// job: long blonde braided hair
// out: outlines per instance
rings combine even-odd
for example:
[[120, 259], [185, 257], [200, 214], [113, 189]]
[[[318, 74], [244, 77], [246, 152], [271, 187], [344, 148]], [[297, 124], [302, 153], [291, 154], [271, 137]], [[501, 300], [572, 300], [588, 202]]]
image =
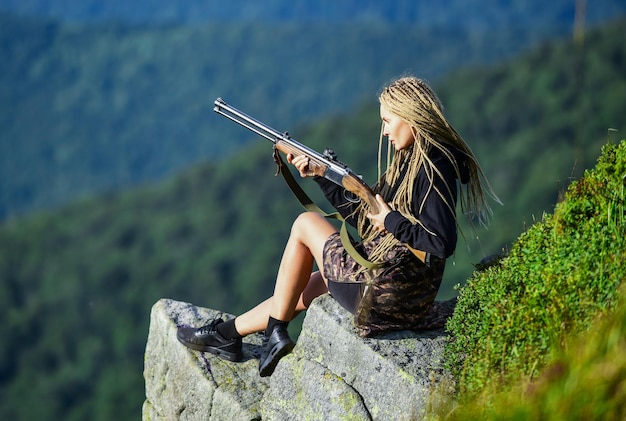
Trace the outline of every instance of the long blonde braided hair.
[[[391, 144], [387, 144], [386, 170], [381, 176], [381, 169], [383, 158], [383, 125], [380, 136], [378, 164], [379, 180], [374, 189], [387, 201], [391, 208], [398, 211], [414, 224], [422, 224], [412, 209], [414, 184], [421, 167], [423, 167], [430, 182], [430, 187], [425, 197], [434, 192], [439, 195], [456, 218], [454, 203], [448, 203], [446, 197], [451, 197], [451, 192], [441, 192], [434, 185], [434, 177], [444, 177], [428, 156], [433, 147], [437, 149], [453, 164], [458, 180], [462, 179], [458, 163], [448, 147], [456, 148], [466, 156], [465, 163], [469, 172], [469, 182], [461, 188], [460, 197], [461, 209], [469, 218], [476, 217], [481, 224], [486, 224], [491, 214], [491, 210], [486, 199], [487, 194], [500, 202], [491, 188], [478, 162], [470, 148], [444, 117], [441, 103], [433, 91], [423, 80], [413, 77], [403, 77], [393, 82], [383, 89], [378, 99], [382, 107], [401, 118], [411, 126], [415, 140], [414, 144], [407, 150], [394, 151]], [[362, 203], [357, 210], [359, 232], [364, 241], [371, 240], [381, 234], [370, 225], [366, 216], [369, 210], [366, 204]], [[370, 260], [379, 261], [399, 241], [389, 232], [370, 255]], [[409, 166], [393, 197], [388, 197], [401, 176], [404, 166]], [[424, 204], [424, 200], [420, 205], [420, 213]]]

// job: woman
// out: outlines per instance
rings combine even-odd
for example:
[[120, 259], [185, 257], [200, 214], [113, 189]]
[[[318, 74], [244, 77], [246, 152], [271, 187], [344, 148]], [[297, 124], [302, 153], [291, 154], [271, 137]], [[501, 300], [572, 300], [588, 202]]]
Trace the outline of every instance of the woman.
[[[199, 328], [180, 328], [177, 336], [182, 343], [193, 349], [210, 352], [232, 361], [242, 360], [242, 337], [252, 333], [264, 331], [264, 350], [259, 366], [260, 376], [271, 375], [280, 358], [289, 353], [294, 345], [287, 331], [287, 324], [299, 312], [307, 309], [314, 298], [328, 292], [343, 306], [355, 315], [355, 322], [369, 334], [389, 329], [417, 327], [437, 295], [446, 260], [453, 252], [457, 239], [457, 225], [455, 209], [457, 200], [457, 182], [467, 185], [461, 191], [461, 208], [484, 220], [490, 210], [486, 202], [487, 184], [479, 164], [468, 146], [443, 116], [441, 104], [435, 94], [422, 80], [407, 76], [393, 82], [383, 90], [379, 97], [382, 124], [380, 144], [388, 137], [387, 168], [374, 188], [380, 211], [373, 215], [364, 203], [356, 204], [348, 200], [343, 188], [323, 178], [314, 177], [330, 203], [353, 225], [357, 227], [363, 241], [360, 248], [372, 261], [386, 262], [384, 268], [373, 272], [362, 267], [345, 251], [336, 228], [321, 215], [310, 212], [301, 214], [294, 222], [279, 268], [273, 295], [249, 311], [226, 322], [219, 319]], [[374, 288], [363, 287], [371, 284], [372, 278], [383, 279], [391, 285], [399, 299], [388, 302], [389, 294], [377, 294]], [[296, 167], [302, 177], [309, 176], [307, 157], [287, 155], [288, 161]], [[312, 272], [314, 261], [322, 271]], [[379, 152], [379, 170], [382, 156]]]

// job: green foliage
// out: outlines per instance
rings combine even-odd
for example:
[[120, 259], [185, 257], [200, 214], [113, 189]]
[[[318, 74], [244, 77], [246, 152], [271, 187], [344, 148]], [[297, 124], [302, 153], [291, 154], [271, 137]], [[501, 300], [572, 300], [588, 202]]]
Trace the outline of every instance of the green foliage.
[[[141, 376], [150, 307], [160, 298], [168, 297], [237, 314], [271, 294], [279, 258], [288, 235], [289, 223], [301, 210], [281, 179], [272, 177], [275, 170], [266, 140], [258, 140], [235, 156], [193, 167], [165, 183], [78, 201], [57, 211], [6, 220], [0, 227], [0, 329], [0, 419], [137, 419], [144, 396]], [[556, 175], [546, 176], [572, 138], [546, 147], [543, 124], [536, 123], [520, 137], [502, 128], [497, 137], [520, 140], [498, 146], [498, 142], [481, 145], [488, 126], [457, 119], [466, 113], [476, 119], [473, 87], [489, 86], [477, 71], [470, 83], [457, 84], [459, 74], [434, 89], [456, 86], [452, 110], [454, 124], [475, 149], [489, 176], [496, 174], [495, 179], [533, 180], [536, 190], [553, 194], [533, 194], [530, 187], [520, 200], [503, 208], [506, 214], [497, 214], [492, 229], [481, 236], [489, 251], [518, 236], [528, 209], [553, 207]], [[292, 136], [318, 150], [331, 145], [340, 158], [372, 183], [375, 179], [376, 145], [380, 127], [376, 103], [368, 102], [353, 114], [331, 117], [311, 126], [292, 129]], [[606, 93], [615, 87], [613, 79], [594, 78], [593, 73], [616, 74], [625, 69], [619, 51], [611, 47], [607, 51], [619, 60], [596, 60], [601, 65], [587, 72], [588, 80], [594, 80], [595, 94], [611, 99], [597, 104], [588, 121], [624, 106], [624, 98]], [[512, 119], [510, 108], [525, 93], [516, 84], [527, 84], [528, 79], [516, 78], [514, 69], [527, 67], [528, 56], [499, 69], [499, 87], [507, 86], [514, 95], [509, 102], [498, 102], [488, 94], [480, 104], [494, 121]], [[615, 45], [620, 33], [609, 26], [588, 39], [589, 50], [602, 51], [604, 44]], [[475, 260], [462, 260], [462, 244], [447, 270], [447, 277], [457, 283]], [[245, 110], [273, 125], [272, 116], [289, 108], [283, 96], [274, 109], [265, 109], [262, 114], [241, 105]], [[536, 75], [567, 64], [557, 53], [545, 55], [544, 66], [533, 67]], [[567, 95], [537, 95], [536, 102], [566, 100]], [[28, 160], [11, 163], [27, 169], [47, 180]], [[323, 205], [318, 189], [308, 181], [302, 184]], [[534, 162], [538, 176], [524, 165], [512, 166], [512, 162]], [[310, 80], [301, 89], [316, 90], [322, 82]], [[615, 206], [606, 212], [615, 221], [621, 208]], [[230, 35], [253, 39], [255, 30]], [[0, 154], [2, 170], [12, 157]], [[129, 148], [128, 153], [145, 160], [145, 155]], [[52, 142], [45, 147], [72, 151]], [[169, 113], [185, 112], [187, 108], [168, 108]], [[163, 28], [190, 42], [178, 30]], [[78, 113], [82, 104], [79, 100], [71, 108]], [[517, 184], [501, 184], [514, 192]], [[114, 142], [116, 137], [110, 134], [101, 138]], [[34, 96], [32, 106], [39, 104], [40, 97]], [[208, 121], [205, 112], [191, 106]], [[486, 79], [492, 76], [491, 70], [484, 69]], [[143, 127], [150, 127], [151, 121], [142, 121]], [[555, 104], [551, 114], [560, 115]], [[81, 179], [80, 171], [70, 177]], [[30, 148], [16, 142], [15, 147]], [[602, 119], [602, 137], [606, 130]]]
[[[421, 25], [380, 23], [294, 24], [215, 22], [192, 26], [160, 25], [135, 26], [107, 23], [89, 26], [36, 20], [0, 13], [0, 151], [0, 218], [62, 204], [73, 198], [162, 178], [204, 159], [218, 159], [236, 152], [250, 137], [248, 133], [212, 114], [213, 101], [218, 95], [280, 130], [293, 130], [296, 125], [338, 111], [351, 109], [365, 98], [372, 98], [385, 81], [409, 71], [434, 80], [457, 66], [508, 58], [539, 39], [555, 36], [554, 28], [545, 24], [541, 29], [468, 32], [452, 27], [425, 28]], [[535, 20], [536, 11], [531, 8], [525, 10]]]
[[484, 395], [522, 380], [533, 380], [546, 365], [551, 353], [564, 347], [569, 336], [595, 330], [594, 319], [617, 306], [619, 285], [626, 276], [626, 269], [623, 264], [626, 258], [626, 140], [619, 145], [606, 145], [596, 167], [570, 186], [563, 202], [558, 204], [553, 215], [545, 215], [543, 219], [521, 235], [511, 249], [510, 254], [483, 272], [477, 272], [460, 291], [458, 304], [454, 315], [447, 327], [455, 338], [446, 351], [452, 367], [460, 380], [460, 389], [465, 396]]
[[[471, 229], [465, 225], [464, 230], [471, 250], [467, 252], [464, 243], [459, 243], [456, 259], [463, 267], [467, 261], [476, 263], [486, 254], [498, 253], [545, 212], [551, 212], [559, 196], [572, 179], [580, 178], [584, 170], [593, 167], [599, 150], [607, 140], [607, 128], [625, 129], [626, 101], [623, 94], [626, 90], [626, 45], [621, 39], [626, 22], [622, 20], [606, 26], [599, 32], [587, 32], [584, 45], [571, 42], [550, 43], [528, 52], [512, 64], [462, 70], [435, 87], [452, 122], [472, 147], [504, 206], [495, 205], [493, 222], [488, 229], [477, 229], [480, 242], [473, 241]], [[470, 275], [449, 264], [447, 269], [458, 274], [452, 278], [465, 279]]]
[[[151, 305], [163, 296], [193, 302], [235, 313], [241, 312], [271, 294], [273, 274], [289, 229], [288, 221], [296, 217], [298, 206], [289, 196], [281, 180], [272, 178], [273, 164], [268, 155], [270, 145], [261, 144], [248, 152], [245, 171], [235, 162], [199, 167], [165, 185], [77, 203], [55, 213], [37, 215], [5, 225], [0, 232], [0, 278], [2, 282], [0, 305], [5, 309], [0, 326], [4, 338], [0, 355], [0, 419], [133, 419], [138, 416], [143, 398], [142, 363]], [[263, 175], [263, 183], [255, 183], [254, 173]]]
[[[286, 22], [369, 22], [386, 21], [394, 23], [412, 23], [421, 27], [468, 27], [473, 28], [523, 26], [538, 29], [546, 25], [570, 27], [576, 5], [569, 2], [555, 1], [548, 3], [537, 0], [514, 0], [504, 3], [498, 0], [449, 0], [445, 2], [422, 3], [411, 0], [357, 0], [337, 2], [332, 0], [302, 0], [295, 2], [280, 0], [266, 0], [262, 3], [238, 0], [224, 2], [189, 0], [182, 5], [166, 0], [137, 0], [130, 3], [120, 0], [109, 0], [105, 2], [98, 0], [0, 0], [0, 8], [26, 14], [53, 16], [72, 21], [104, 21], [158, 22], [253, 21], [267, 21], [275, 24]], [[598, 0], [585, 6], [587, 22], [594, 22], [600, 19], [613, 16], [624, 10], [625, 6], [618, 0]]]
[[593, 320], [593, 327], [578, 335], [568, 338], [565, 346], [551, 352], [547, 367], [532, 381], [524, 381], [514, 385], [506, 392], [493, 390], [491, 395], [466, 402], [452, 411], [452, 415], [445, 418], [452, 420], [582, 420], [621, 420], [626, 418], [626, 354], [624, 350], [626, 346], [626, 303], [624, 299], [626, 290], [622, 287], [620, 293], [620, 302], [615, 312], [607, 312]]

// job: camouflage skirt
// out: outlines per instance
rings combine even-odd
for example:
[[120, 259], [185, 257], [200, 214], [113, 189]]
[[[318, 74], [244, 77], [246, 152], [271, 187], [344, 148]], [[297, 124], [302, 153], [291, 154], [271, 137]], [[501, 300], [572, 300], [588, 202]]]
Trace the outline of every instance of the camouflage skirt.
[[[346, 309], [354, 314], [354, 322], [362, 336], [370, 336], [387, 330], [416, 329], [423, 329], [427, 327], [430, 308], [439, 290], [445, 266], [445, 260], [431, 255], [429, 265], [420, 260], [403, 245], [396, 246], [385, 255], [386, 264], [382, 267], [371, 271], [364, 270], [347, 252], [343, 246], [339, 234], [335, 232], [325, 243], [324, 250], [323, 275], [328, 282], [329, 291]], [[378, 240], [359, 244], [355, 246], [360, 253], [366, 256], [376, 247]]]

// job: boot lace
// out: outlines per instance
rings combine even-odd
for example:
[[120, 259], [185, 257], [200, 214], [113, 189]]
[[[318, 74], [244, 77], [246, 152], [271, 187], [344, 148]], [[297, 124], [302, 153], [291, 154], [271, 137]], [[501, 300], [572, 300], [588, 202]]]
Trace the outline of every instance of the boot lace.
[[223, 321], [220, 317], [220, 319], [216, 319], [212, 321], [208, 324], [199, 328], [198, 327], [197, 333], [201, 335], [207, 335], [216, 332], [216, 326], [224, 322]]

